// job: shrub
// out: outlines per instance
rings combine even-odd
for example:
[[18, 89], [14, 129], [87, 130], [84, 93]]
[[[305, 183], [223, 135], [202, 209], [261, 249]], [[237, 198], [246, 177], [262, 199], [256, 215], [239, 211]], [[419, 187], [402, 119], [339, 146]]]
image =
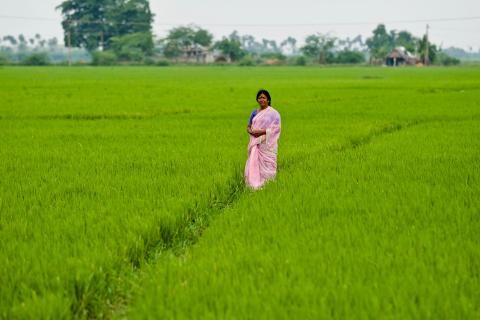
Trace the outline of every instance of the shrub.
[[437, 53], [436, 57], [435, 64], [447, 66], [456, 65], [460, 64], [461, 61], [458, 59], [454, 57], [452, 57], [441, 51]]
[[50, 61], [48, 55], [45, 53], [33, 53], [23, 58], [21, 62], [24, 65], [38, 66], [42, 66], [49, 65]]
[[288, 58], [286, 56], [281, 53], [275, 52], [268, 52], [270, 53], [265, 53], [261, 54], [261, 58], [268, 60], [273, 60], [284, 61]]
[[153, 58], [149, 57], [148, 57], [144, 59], [144, 64], [147, 65], [152, 66], [150, 65], [155, 65], [155, 60]]
[[358, 51], [345, 50], [338, 52], [338, 53], [335, 59], [335, 62], [341, 64], [356, 64], [365, 62], [365, 58], [364, 54]]
[[133, 33], [122, 36], [112, 37], [111, 40], [111, 45], [112, 49], [115, 53], [118, 59], [124, 61], [134, 61], [139, 62], [145, 59], [145, 57], [152, 55], [154, 46], [152, 38], [152, 34], [149, 32], [139, 32], [137, 33]]
[[92, 53], [92, 65], [112, 65], [116, 64], [117, 60], [117, 56], [112, 52], [108, 51], [96, 51]]
[[141, 62], [145, 57], [144, 53], [138, 48], [124, 48], [126, 47], [122, 48], [118, 51], [116, 51], [116, 55], [118, 60], [124, 61]]
[[239, 61], [239, 65], [242, 66], [253, 66], [255, 65], [255, 61], [252, 56], [248, 55], [244, 57]]
[[296, 57], [295, 61], [295, 65], [304, 66], [307, 64], [307, 58], [304, 56], [300, 56]]
[[0, 65], [6, 65], [10, 63], [8, 56], [5, 53], [1, 52], [0, 53]]
[[161, 60], [157, 61], [156, 65], [159, 66], [169, 66], [170, 64], [171, 63], [167, 60]]

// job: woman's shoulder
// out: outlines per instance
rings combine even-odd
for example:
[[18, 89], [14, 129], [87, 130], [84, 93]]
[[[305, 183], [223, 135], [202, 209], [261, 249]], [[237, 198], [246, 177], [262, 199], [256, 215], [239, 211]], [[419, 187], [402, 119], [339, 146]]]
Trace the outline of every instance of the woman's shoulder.
[[280, 116], [280, 114], [276, 109], [271, 106], [269, 106], [270, 110], [270, 112], [271, 112], [279, 116]]

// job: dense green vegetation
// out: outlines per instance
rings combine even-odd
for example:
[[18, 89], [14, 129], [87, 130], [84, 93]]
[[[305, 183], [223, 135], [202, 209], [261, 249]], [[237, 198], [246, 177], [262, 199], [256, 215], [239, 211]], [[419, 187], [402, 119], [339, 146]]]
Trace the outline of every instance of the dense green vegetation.
[[[0, 166], [0, 302], [0, 318], [94, 317], [277, 318], [478, 318], [480, 314], [479, 274], [480, 144], [480, 68], [417, 69], [349, 68], [171, 68], [0, 68]], [[259, 86], [271, 91], [274, 106], [282, 115], [278, 179], [254, 194], [243, 187], [242, 174], [248, 137], [245, 128]]]

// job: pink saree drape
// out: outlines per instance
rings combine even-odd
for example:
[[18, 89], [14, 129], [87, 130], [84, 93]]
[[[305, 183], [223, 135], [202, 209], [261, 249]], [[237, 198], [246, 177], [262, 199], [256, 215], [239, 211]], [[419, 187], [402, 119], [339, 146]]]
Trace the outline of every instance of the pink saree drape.
[[278, 141], [281, 130], [281, 120], [280, 115], [273, 107], [269, 106], [267, 108], [257, 113], [252, 122], [252, 130], [265, 129], [266, 134], [256, 138], [251, 135], [248, 147], [248, 157], [245, 168], [245, 181], [248, 186], [254, 189], [262, 187], [267, 181], [275, 178], [277, 169], [277, 155]]

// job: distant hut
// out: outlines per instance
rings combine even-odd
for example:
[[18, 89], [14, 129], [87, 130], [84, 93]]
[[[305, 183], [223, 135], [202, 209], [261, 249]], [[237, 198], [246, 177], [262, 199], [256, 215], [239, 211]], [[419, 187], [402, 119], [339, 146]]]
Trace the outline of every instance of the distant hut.
[[198, 46], [190, 47], [184, 50], [182, 55], [181, 58], [184, 62], [205, 63], [210, 63], [214, 61], [214, 58], [212, 52], [206, 48], [202, 46], [196, 45]]
[[406, 50], [404, 47], [396, 47], [386, 56], [385, 63], [388, 66], [414, 65], [415, 65], [420, 62], [420, 59]]
[[212, 51], [213, 55], [214, 61], [216, 63], [224, 64], [222, 63], [230, 63], [232, 62], [230, 56], [226, 54], [223, 53], [217, 49], [216, 49]]
[[199, 45], [189, 47], [182, 50], [182, 53], [178, 60], [179, 61], [189, 63], [229, 63], [232, 61], [228, 55], [224, 55], [223, 53], [216, 49], [204, 47]]

